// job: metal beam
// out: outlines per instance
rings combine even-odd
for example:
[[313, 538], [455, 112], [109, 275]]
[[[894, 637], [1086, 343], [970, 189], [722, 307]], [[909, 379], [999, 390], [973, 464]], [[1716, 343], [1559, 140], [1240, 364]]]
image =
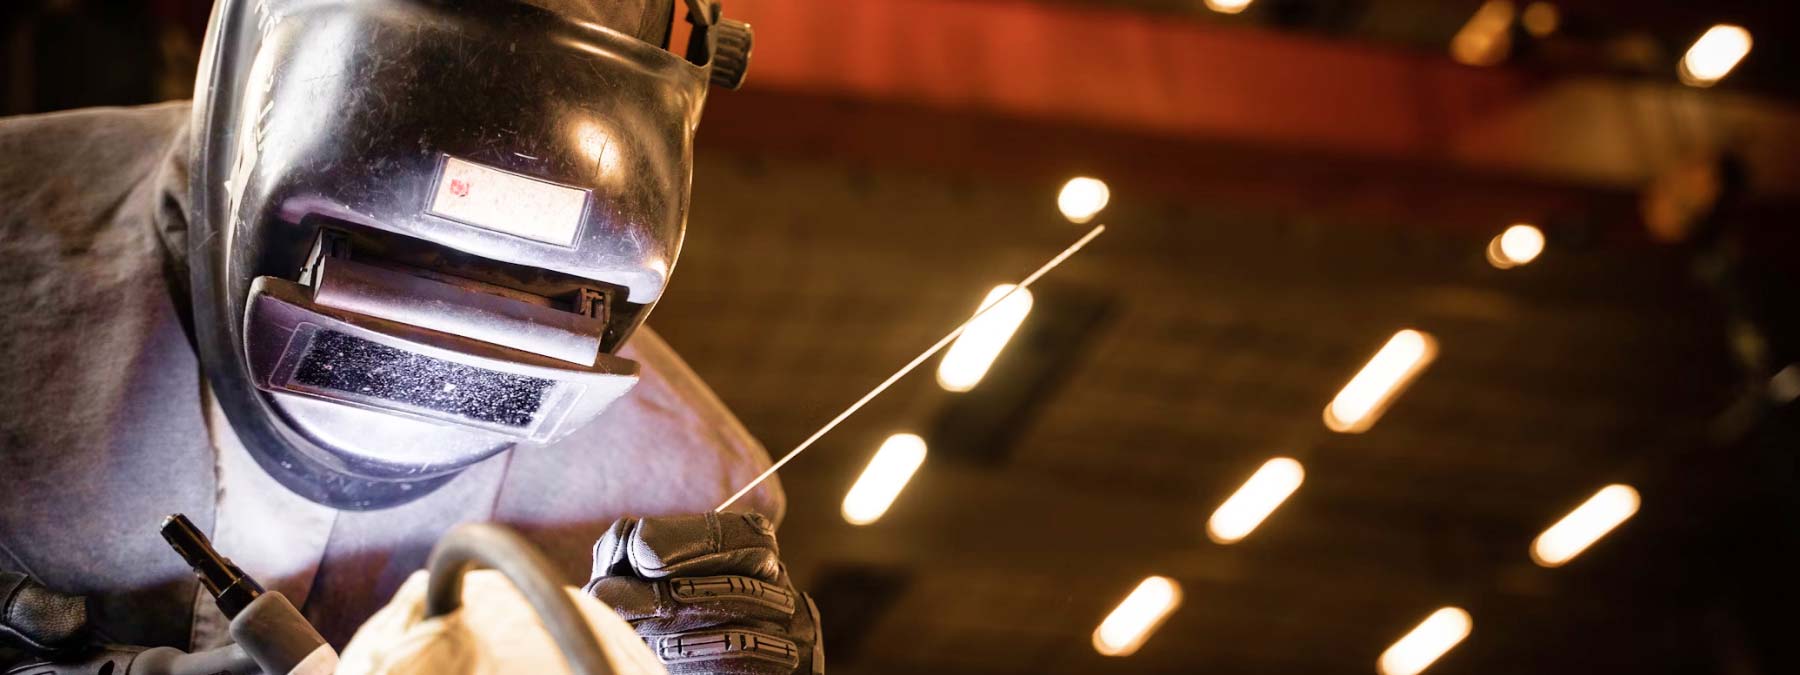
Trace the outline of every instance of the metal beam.
[[1085, 170], [1186, 198], [1397, 222], [1464, 223], [1483, 231], [1513, 219], [1578, 218], [1636, 230], [1635, 190], [1669, 163], [1698, 150], [1747, 140], [1754, 177], [1767, 193], [1788, 194], [1800, 183], [1800, 139], [1763, 132], [1800, 119], [1800, 113], [1776, 103], [1652, 84], [1585, 79], [1549, 80], [1515, 70], [1468, 68], [1434, 55], [1133, 13], [1048, 3], [947, 0], [733, 0], [727, 12], [756, 24], [760, 37], [747, 91], [714, 97], [704, 145], [1047, 179]]

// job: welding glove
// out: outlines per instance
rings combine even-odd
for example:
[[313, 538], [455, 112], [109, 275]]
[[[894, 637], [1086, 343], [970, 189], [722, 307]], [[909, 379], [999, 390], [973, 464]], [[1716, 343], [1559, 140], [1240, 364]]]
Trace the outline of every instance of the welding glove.
[[624, 518], [616, 521], [595, 546], [593, 577], [585, 589], [630, 622], [673, 675], [768, 675], [823, 674], [824, 661], [817, 609], [810, 598], [794, 589], [780, 560], [772, 522], [753, 513], [708, 513], [699, 515], [658, 518]]
[[15, 572], [0, 572], [0, 649], [13, 649], [36, 655], [51, 655], [70, 651], [86, 645], [88, 619], [85, 598], [56, 592], [47, 588], [31, 577]]

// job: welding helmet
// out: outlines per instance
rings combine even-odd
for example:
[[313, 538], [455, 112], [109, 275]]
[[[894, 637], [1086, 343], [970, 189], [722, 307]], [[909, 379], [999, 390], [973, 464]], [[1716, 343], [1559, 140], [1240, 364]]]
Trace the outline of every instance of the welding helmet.
[[684, 0], [692, 31], [682, 55], [668, 50], [674, 0], [217, 0], [203, 51], [193, 115], [189, 262], [195, 341], [213, 392], [244, 447], [282, 484], [313, 501], [350, 510], [398, 505], [429, 493], [472, 464], [519, 445], [551, 444], [588, 424], [635, 383], [638, 365], [614, 354], [661, 297], [683, 240], [691, 173], [692, 141], [710, 82], [735, 89], [744, 76], [750, 49], [749, 26], [724, 19], [713, 0]]

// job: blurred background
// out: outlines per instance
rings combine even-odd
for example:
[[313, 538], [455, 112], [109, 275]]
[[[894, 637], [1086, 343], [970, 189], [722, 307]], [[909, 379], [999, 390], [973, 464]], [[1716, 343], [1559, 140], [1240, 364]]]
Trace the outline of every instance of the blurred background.
[[[934, 359], [783, 471], [790, 502], [781, 538], [796, 581], [819, 596], [833, 673], [1728, 673], [1800, 673], [1791, 627], [1799, 557], [1800, 237], [1800, 6], [1774, 2], [1367, 0], [727, 0], [727, 13], [757, 26], [758, 46], [746, 90], [713, 94], [700, 135], [691, 224], [678, 275], [652, 322], [776, 455], [786, 450], [976, 309], [997, 285], [1018, 279], [1098, 222], [1109, 231], [1040, 285], [1006, 299], [943, 359]], [[2, 6], [5, 114], [187, 98], [208, 0], [11, 0]]]

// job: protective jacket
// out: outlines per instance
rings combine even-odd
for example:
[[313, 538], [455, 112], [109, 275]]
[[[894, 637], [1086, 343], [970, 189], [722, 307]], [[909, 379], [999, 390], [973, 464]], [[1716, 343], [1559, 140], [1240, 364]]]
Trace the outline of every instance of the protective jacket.
[[[208, 530], [218, 501], [215, 451], [209, 440], [187, 303], [188, 104], [172, 103], [133, 109], [98, 109], [0, 120], [0, 374], [0, 569], [29, 573], [57, 591], [90, 595], [92, 618], [103, 639], [126, 644], [188, 646], [196, 580], [155, 532], [162, 516], [180, 511]], [[501, 522], [524, 532], [557, 561], [572, 584], [586, 578], [593, 543], [616, 518], [706, 512], [769, 464], [768, 455], [666, 343], [648, 329], [639, 329], [620, 354], [642, 364], [642, 381], [589, 427], [552, 446], [521, 446], [479, 464], [424, 498], [391, 509], [338, 513], [301, 609], [326, 637], [340, 648], [359, 624], [390, 597], [452, 524], [474, 521]], [[740, 506], [779, 520], [785, 500], [773, 482]]]

